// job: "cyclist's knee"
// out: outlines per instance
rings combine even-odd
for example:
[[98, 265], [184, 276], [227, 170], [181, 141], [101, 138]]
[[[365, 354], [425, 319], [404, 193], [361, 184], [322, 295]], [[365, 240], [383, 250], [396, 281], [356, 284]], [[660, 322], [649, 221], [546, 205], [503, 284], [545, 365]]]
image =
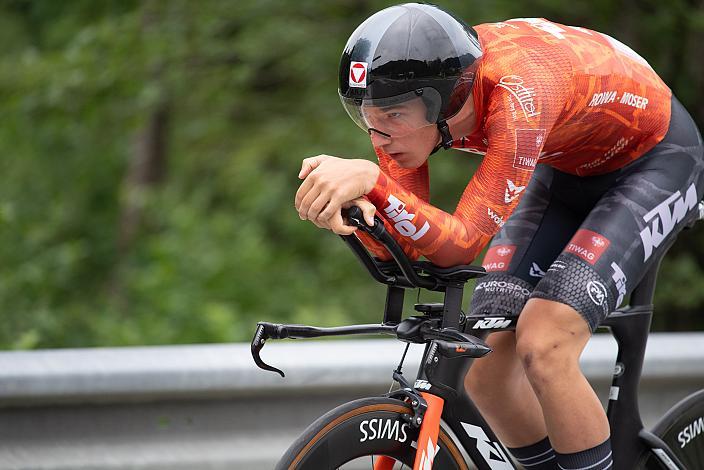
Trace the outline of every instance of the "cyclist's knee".
[[522, 374], [522, 369], [515, 350], [516, 343], [514, 331], [492, 333], [487, 338], [487, 342], [493, 351], [485, 357], [475, 360], [465, 378], [465, 387], [473, 397], [480, 398], [482, 394], [494, 394], [496, 389], [506, 387], [518, 374]]
[[536, 383], [549, 382], [564, 375], [566, 371], [579, 366], [579, 357], [591, 334], [590, 328], [579, 313], [568, 305], [542, 299], [531, 299], [526, 305], [519, 319], [516, 330], [516, 353], [522, 364], [526, 374], [535, 387]]

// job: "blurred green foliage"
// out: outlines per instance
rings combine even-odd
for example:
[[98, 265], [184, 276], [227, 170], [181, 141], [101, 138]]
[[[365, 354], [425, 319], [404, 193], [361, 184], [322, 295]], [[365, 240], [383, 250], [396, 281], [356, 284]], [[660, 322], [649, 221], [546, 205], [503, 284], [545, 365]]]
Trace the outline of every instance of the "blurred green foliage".
[[[0, 3], [0, 101], [3, 113], [0, 135], [0, 307], [2, 314], [0, 348], [25, 348], [236, 341], [249, 339], [257, 320], [304, 322], [323, 325], [378, 321], [383, 305], [384, 289], [371, 281], [337, 237], [299, 220], [292, 206], [301, 158], [321, 153], [372, 158], [368, 138], [345, 116], [336, 96], [337, 64], [348, 34], [370, 13], [393, 3], [373, 0], [298, 1], [83, 0], [5, 0]], [[546, 0], [478, 2], [453, 0], [440, 3], [474, 24], [514, 17], [541, 16], [606, 32], [633, 46], [654, 65], [702, 126], [704, 119], [704, 65], [697, 50], [704, 37], [704, 11], [698, 1], [608, 0], [573, 2]], [[665, 262], [657, 298], [656, 328], [701, 329], [704, 309], [704, 243], [701, 227], [683, 235]], [[434, 202], [450, 212], [478, 161], [464, 153], [444, 152], [431, 159]], [[140, 148], [148, 148], [155, 133], [163, 159], [153, 176], [141, 179], [130, 176]]]

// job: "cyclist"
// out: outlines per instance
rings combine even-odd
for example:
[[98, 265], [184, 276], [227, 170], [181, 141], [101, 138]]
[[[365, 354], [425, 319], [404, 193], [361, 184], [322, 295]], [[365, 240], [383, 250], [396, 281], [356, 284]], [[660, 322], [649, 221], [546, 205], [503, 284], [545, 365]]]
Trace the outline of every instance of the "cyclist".
[[[486, 419], [525, 468], [604, 469], [612, 467], [608, 422], [598, 398], [580, 371], [578, 359], [591, 334], [608, 313], [616, 308], [693, 214], [704, 192], [704, 153], [701, 136], [691, 117], [645, 60], [621, 42], [599, 32], [531, 18], [470, 26], [434, 5], [403, 4], [375, 13], [355, 30], [344, 49], [339, 72], [339, 95], [348, 114], [370, 136], [379, 163], [321, 155], [303, 160], [299, 178], [303, 179], [294, 202], [301, 218], [344, 235], [355, 230], [344, 224], [340, 207], [359, 204], [370, 224], [375, 210], [410, 256], [423, 256], [441, 266], [470, 263], [494, 236], [483, 263], [489, 274], [477, 283], [469, 312], [520, 317], [515, 332], [492, 333], [486, 340], [495, 351], [473, 365], [464, 383]], [[468, 184], [453, 215], [429, 204], [428, 157], [440, 148], [454, 148], [484, 155], [483, 160]], [[389, 256], [362, 234], [357, 236], [379, 257]]]

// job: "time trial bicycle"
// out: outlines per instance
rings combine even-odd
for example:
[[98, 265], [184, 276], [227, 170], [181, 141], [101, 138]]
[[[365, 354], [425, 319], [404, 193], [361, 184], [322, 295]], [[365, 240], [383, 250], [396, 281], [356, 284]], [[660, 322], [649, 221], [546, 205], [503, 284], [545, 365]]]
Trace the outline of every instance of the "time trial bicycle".
[[[518, 317], [498, 317], [494, 315], [465, 315], [461, 309], [464, 285], [469, 280], [486, 274], [482, 267], [466, 265], [442, 268], [425, 261], [411, 262], [377, 216], [373, 228], [366, 225], [358, 208], [352, 207], [348, 214], [348, 221], [381, 242], [392, 256], [394, 261], [383, 262], [371, 256], [354, 234], [342, 237], [375, 280], [388, 286], [382, 324], [355, 325], [329, 328], [259, 322], [251, 346], [252, 356], [259, 367], [285, 375], [282, 371], [263, 362], [259, 354], [267, 340], [363, 334], [387, 334], [407, 343], [403, 356], [392, 376], [400, 388], [384, 395], [359, 399], [337, 407], [313, 422], [284, 454], [275, 468], [294, 470], [362, 469], [385, 470], [410, 467], [415, 470], [446, 469], [502, 470], [519, 468], [466, 393], [463, 383], [467, 371], [474, 360], [492, 351], [481, 338], [488, 332], [514, 330]], [[669, 409], [650, 431], [643, 427], [638, 406], [637, 391], [653, 309], [652, 300], [661, 256], [634, 289], [628, 306], [615, 310], [602, 323], [616, 338], [618, 349], [607, 410], [615, 469], [648, 469], [691, 470], [704, 469], [704, 389], [691, 394]], [[415, 304], [417, 314], [402, 319], [404, 290], [420, 288], [444, 293], [444, 302]], [[403, 374], [402, 366], [410, 343], [424, 344], [425, 348], [416, 379], [410, 382]], [[704, 218], [703, 200], [699, 205], [699, 219]]]

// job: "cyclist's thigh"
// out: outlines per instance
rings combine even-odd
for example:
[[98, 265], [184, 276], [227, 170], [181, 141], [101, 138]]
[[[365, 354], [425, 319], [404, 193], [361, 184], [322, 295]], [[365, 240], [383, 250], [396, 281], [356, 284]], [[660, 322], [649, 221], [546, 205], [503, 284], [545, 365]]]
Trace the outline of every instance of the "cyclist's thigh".
[[[609, 312], [616, 308], [638, 283], [653, 263], [661, 256], [677, 233], [697, 214], [696, 208], [704, 193], [704, 157], [701, 138], [688, 115], [682, 115], [683, 108], [673, 99], [673, 119], [670, 130], [663, 141], [642, 157], [618, 172], [610, 189], [601, 197], [562, 252], [548, 270], [546, 276], [538, 283], [531, 296], [560, 302], [571, 306], [583, 316], [593, 331]], [[584, 178], [582, 184], [587, 187], [591, 180], [602, 185], [605, 177]]]
[[586, 211], [582, 214], [567, 205], [559, 195], [561, 187], [569, 186], [568, 180], [573, 177], [539, 164], [517, 208], [493, 240], [483, 261], [483, 265], [488, 274], [478, 280], [472, 297], [470, 314], [487, 314], [503, 316], [518, 316], [534, 287], [565, 245], [584, 218]]

